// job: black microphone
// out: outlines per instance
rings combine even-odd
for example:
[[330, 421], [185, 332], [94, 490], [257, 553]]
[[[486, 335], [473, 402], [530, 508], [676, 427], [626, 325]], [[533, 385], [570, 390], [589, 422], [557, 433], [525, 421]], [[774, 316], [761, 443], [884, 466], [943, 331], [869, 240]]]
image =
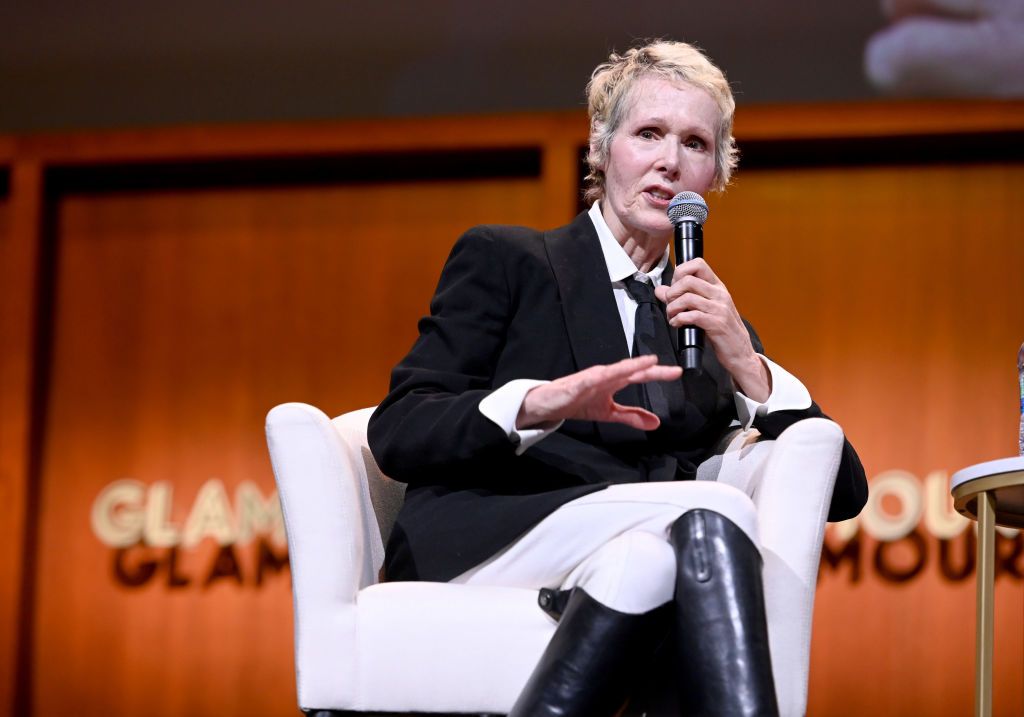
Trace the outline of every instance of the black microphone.
[[[708, 215], [708, 209], [705, 200], [696, 192], [684, 191], [676, 195], [669, 204], [668, 216], [674, 227], [674, 248], [676, 263], [678, 264], [703, 256], [703, 233], [702, 226]], [[704, 330], [693, 326], [684, 326], [678, 330], [678, 343], [680, 351], [680, 363], [684, 370], [700, 373], [704, 344]]]

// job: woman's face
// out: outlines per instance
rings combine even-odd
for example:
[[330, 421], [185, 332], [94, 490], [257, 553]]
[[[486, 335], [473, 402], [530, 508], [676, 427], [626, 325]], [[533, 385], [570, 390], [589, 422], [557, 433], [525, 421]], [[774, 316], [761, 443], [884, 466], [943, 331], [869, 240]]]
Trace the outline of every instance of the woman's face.
[[623, 121], [612, 137], [603, 169], [605, 176], [605, 195], [602, 201], [602, 214], [620, 244], [631, 238], [641, 244], [651, 240], [668, 242], [672, 228], [666, 212], [670, 201], [680, 191], [691, 191], [704, 195], [713, 182], [716, 165], [716, 137], [721, 114], [716, 102], [706, 90], [684, 83], [677, 83], [658, 77], [647, 77], [638, 81], [632, 93], [632, 105]]

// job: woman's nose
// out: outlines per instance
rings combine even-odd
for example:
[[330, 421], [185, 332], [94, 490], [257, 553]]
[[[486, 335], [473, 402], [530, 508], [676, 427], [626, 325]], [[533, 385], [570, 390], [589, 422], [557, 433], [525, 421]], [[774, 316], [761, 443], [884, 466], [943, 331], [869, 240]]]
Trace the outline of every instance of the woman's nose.
[[678, 143], [669, 138], [665, 138], [662, 142], [660, 148], [657, 166], [658, 170], [675, 177], [680, 172], [680, 156]]

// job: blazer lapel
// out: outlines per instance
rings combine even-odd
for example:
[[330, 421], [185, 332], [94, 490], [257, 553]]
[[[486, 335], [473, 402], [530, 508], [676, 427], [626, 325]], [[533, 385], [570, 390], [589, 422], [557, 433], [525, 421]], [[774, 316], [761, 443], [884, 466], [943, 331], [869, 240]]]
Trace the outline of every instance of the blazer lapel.
[[[569, 225], [545, 234], [545, 244], [549, 260], [558, 285], [563, 316], [577, 371], [596, 365], [608, 365], [629, 357], [627, 341], [620, 320], [606, 265], [596, 232], [588, 215], [584, 211]], [[605, 443], [611, 445], [644, 440], [644, 432], [619, 424], [596, 422], [596, 428]], [[632, 405], [641, 405], [640, 391], [637, 386], [629, 386], [616, 394], [616, 400]]]

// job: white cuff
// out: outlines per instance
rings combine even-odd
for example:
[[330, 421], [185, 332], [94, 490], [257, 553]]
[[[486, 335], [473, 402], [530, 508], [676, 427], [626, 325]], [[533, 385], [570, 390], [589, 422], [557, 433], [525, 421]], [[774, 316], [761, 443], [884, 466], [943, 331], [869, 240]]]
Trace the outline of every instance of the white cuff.
[[765, 403], [760, 403], [737, 391], [734, 396], [740, 423], [745, 430], [750, 428], [755, 418], [779, 410], [804, 410], [810, 407], [812, 402], [809, 392], [797, 378], [780, 366], [758, 353], [771, 375], [771, 392]]
[[516, 429], [515, 422], [527, 392], [534, 387], [549, 382], [540, 380], [524, 379], [515, 379], [493, 391], [479, 403], [479, 409], [484, 416], [493, 422], [504, 431], [511, 441], [518, 444], [515, 453], [519, 455], [557, 429], [562, 425], [563, 421], [556, 421], [525, 429]]

